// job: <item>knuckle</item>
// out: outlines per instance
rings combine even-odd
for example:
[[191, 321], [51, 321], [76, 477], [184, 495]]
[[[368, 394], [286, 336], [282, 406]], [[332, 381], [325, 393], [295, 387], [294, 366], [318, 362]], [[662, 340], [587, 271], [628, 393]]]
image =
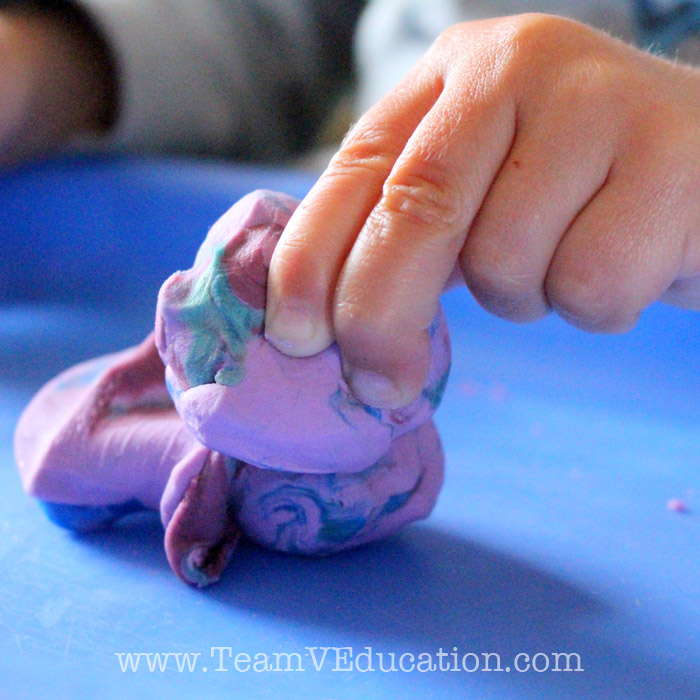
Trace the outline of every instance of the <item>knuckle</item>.
[[436, 40], [435, 45], [447, 48], [453, 47], [459, 52], [463, 51], [466, 35], [480, 41], [484, 41], [493, 47], [509, 48], [518, 50], [545, 43], [551, 47], [551, 41], [578, 26], [584, 26], [572, 20], [559, 16], [538, 12], [525, 12], [518, 14], [487, 20], [488, 24], [480, 32], [475, 32], [473, 22], [457, 23], [443, 30]]
[[497, 292], [501, 289], [504, 293], [510, 290], [515, 293], [524, 291], [528, 285], [529, 277], [519, 269], [519, 265], [515, 262], [503, 246], [484, 245], [474, 241], [472, 238], [468, 238], [461, 258], [462, 268], [467, 279], [474, 285], [485, 291]]
[[470, 23], [466, 22], [452, 25], [444, 29], [438, 34], [431, 47], [431, 51], [438, 56], [458, 54], [462, 52], [465, 41], [465, 38], [469, 37], [472, 33], [470, 30]]
[[[457, 80], [465, 80], [489, 94], [499, 93], [499, 86], [508, 86], [512, 92], [529, 89], [540, 90], [546, 95], [543, 85], [550, 87], [559, 80], [564, 66], [568, 68], [564, 73], [585, 73], [597, 70], [607, 44], [600, 33], [584, 24], [568, 18], [541, 13], [524, 13], [503, 18], [488, 20], [488, 24], [476, 28], [474, 23], [465, 23], [452, 26], [443, 32], [433, 45], [433, 53], [447, 57], [446, 72], [453, 72], [453, 66], [462, 66], [456, 72]], [[457, 56], [458, 60], [448, 60]]]
[[532, 58], [536, 56], [539, 66], [544, 65], [543, 56], [548, 56], [552, 50], [561, 44], [563, 34], [569, 31], [573, 22], [555, 16], [538, 13], [526, 13], [504, 18], [494, 29], [491, 40], [496, 48], [496, 54], [499, 64], [505, 69], [511, 69], [518, 67], [529, 66]]
[[[540, 85], [552, 83], [561, 66], [572, 53], [570, 45], [574, 39], [580, 44], [586, 32], [584, 26], [565, 18], [539, 13], [528, 13], [493, 20], [481, 31], [475, 33], [474, 29], [466, 29], [466, 25], [458, 25], [447, 30], [439, 39], [444, 53], [469, 58], [453, 62], [460, 68], [453, 72], [458, 81], [468, 81], [482, 98], [496, 98], [503, 99], [503, 95], [515, 95], [529, 89], [537, 90]], [[464, 33], [469, 33], [469, 41], [465, 42]]]
[[359, 123], [347, 134], [340, 149], [331, 160], [324, 174], [325, 177], [332, 177], [354, 175], [361, 177], [380, 172], [388, 172], [391, 168], [402, 145], [395, 132], [389, 126], [377, 121], [368, 120]]
[[425, 163], [422, 172], [414, 172], [403, 175], [399, 181], [388, 181], [384, 186], [379, 208], [384, 214], [408, 223], [415, 227], [431, 232], [435, 230], [453, 229], [459, 224], [462, 209], [461, 198], [455, 187], [448, 184], [446, 175], [440, 168], [431, 168], [431, 173], [426, 173], [427, 168]]
[[338, 152], [331, 161], [322, 176], [326, 182], [336, 182], [348, 187], [348, 182], [366, 183], [367, 179], [377, 177], [386, 172], [391, 168], [393, 158], [391, 154], [387, 152], [367, 150], [363, 152], [347, 147], [342, 151]]
[[533, 320], [546, 314], [546, 306], [542, 299], [542, 278], [533, 270], [528, 270], [523, 261], [508, 255], [504, 249], [488, 246], [466, 245], [460, 260], [466, 284], [482, 306], [502, 317], [512, 320]]
[[[592, 28], [568, 18], [538, 13], [528, 13], [505, 19], [506, 24], [501, 37], [502, 71], [514, 80], [525, 85], [524, 89], [534, 91], [545, 101], [549, 95], [560, 95], [559, 99], [576, 98], [577, 94], [595, 89], [605, 74], [605, 67], [611, 60], [609, 48]], [[533, 67], [537, 71], [538, 79], [532, 80]]]
[[551, 274], [546, 283], [546, 291], [549, 304], [564, 320], [581, 329], [593, 332], [606, 333], [620, 332], [630, 328], [637, 316], [620, 290], [614, 289], [614, 284], [599, 275], [582, 275], [572, 270], [563, 270], [555, 274]]
[[549, 50], [553, 49], [553, 44], [559, 45], [567, 41], [571, 34], [580, 30], [584, 26], [570, 19], [550, 14], [530, 12], [503, 19], [504, 25], [502, 34], [505, 42], [517, 51], [538, 52], [545, 47]]

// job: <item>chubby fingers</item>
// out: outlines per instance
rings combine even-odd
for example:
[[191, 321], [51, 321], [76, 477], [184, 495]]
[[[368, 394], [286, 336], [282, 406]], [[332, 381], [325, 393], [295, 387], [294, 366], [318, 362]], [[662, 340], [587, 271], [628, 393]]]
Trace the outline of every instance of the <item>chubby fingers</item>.
[[341, 269], [359, 231], [379, 198], [384, 182], [418, 123], [430, 109], [440, 94], [441, 82], [439, 75], [418, 65], [395, 90], [364, 115], [349, 133], [331, 163], [291, 218], [275, 250], [269, 271], [266, 310], [266, 336], [278, 349], [292, 356], [310, 356], [326, 348], [333, 340], [333, 295]]
[[439, 297], [450, 277], [471, 222], [513, 138], [514, 107], [507, 99], [482, 101], [464, 93], [459, 76], [449, 77], [439, 100], [415, 130], [384, 183], [380, 197], [360, 231], [341, 271], [336, 288], [333, 322], [345, 363], [345, 374], [357, 396], [365, 402], [392, 407], [409, 403], [421, 390], [429, 362], [429, 339], [427, 330], [437, 310]]
[[[696, 155], [700, 150], [700, 133], [689, 116], [697, 112], [697, 102], [684, 96], [697, 94], [699, 76], [678, 72], [674, 66], [628, 47], [602, 44], [601, 53], [615, 51], [612, 59], [577, 66], [575, 84], [557, 78], [563, 74], [557, 69], [548, 84], [529, 86], [520, 99], [520, 105], [536, 105], [538, 109], [519, 108], [517, 133], [514, 143], [479, 211], [459, 257], [465, 280], [477, 300], [488, 310], [511, 321], [531, 321], [554, 310], [568, 322], [586, 331], [621, 333], [633, 327], [642, 311], [656, 299], [700, 309], [700, 216], [696, 193], [700, 170]], [[653, 94], [656, 89], [663, 97], [650, 104], [638, 95]]]
[[551, 307], [568, 322], [586, 331], [616, 333], [631, 330], [646, 307], [666, 294], [676, 281], [697, 273], [698, 256], [689, 256], [688, 251], [700, 224], [698, 209], [688, 205], [695, 195], [697, 170], [668, 177], [668, 167], [675, 158], [668, 159], [668, 154], [647, 153], [630, 155], [613, 164], [605, 184], [571, 224], [553, 255], [544, 286]]
[[[341, 150], [287, 226], [273, 257], [268, 285], [266, 333], [270, 341], [287, 354], [306, 355], [319, 351], [335, 338], [341, 347], [345, 375], [357, 397], [373, 406], [396, 407], [410, 403], [421, 391], [429, 361], [428, 329], [437, 310], [439, 296], [451, 275], [470, 222], [513, 139], [514, 105], [504, 92], [502, 99], [484, 99], [481, 90], [488, 81], [455, 69], [445, 70], [443, 62], [428, 54], [398, 89], [368, 113], [348, 137]], [[486, 73], [489, 65], [477, 68]]]

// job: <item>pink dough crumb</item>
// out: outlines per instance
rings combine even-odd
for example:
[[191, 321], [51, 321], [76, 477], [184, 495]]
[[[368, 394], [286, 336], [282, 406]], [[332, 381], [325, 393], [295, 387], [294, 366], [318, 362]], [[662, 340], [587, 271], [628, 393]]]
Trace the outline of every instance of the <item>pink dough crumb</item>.
[[670, 511], [680, 513], [688, 513], [688, 508], [686, 502], [681, 499], [674, 498], [667, 501], [667, 509]]

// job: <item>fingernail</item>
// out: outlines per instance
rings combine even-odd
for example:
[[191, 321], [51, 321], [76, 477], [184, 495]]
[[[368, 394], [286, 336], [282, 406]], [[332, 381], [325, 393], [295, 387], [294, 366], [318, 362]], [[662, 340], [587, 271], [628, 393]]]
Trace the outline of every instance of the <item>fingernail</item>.
[[320, 339], [317, 325], [307, 311], [296, 305], [282, 303], [271, 313], [267, 314], [265, 325], [265, 337], [274, 347], [286, 354], [293, 356], [306, 356], [319, 352], [322, 348], [318, 348]]
[[349, 369], [346, 375], [352, 391], [359, 400], [368, 405], [380, 408], [396, 408], [401, 405], [403, 396], [398, 387], [387, 377], [379, 373], [360, 369]]

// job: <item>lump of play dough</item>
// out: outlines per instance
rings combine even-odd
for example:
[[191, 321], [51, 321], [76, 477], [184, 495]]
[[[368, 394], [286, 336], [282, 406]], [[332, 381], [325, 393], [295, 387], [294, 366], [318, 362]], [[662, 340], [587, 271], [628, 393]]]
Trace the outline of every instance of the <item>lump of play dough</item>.
[[26, 408], [15, 433], [15, 454], [25, 490], [40, 499], [50, 519], [64, 527], [81, 532], [107, 526], [125, 515], [144, 509], [159, 510], [164, 529], [166, 557], [176, 574], [191, 585], [204, 586], [218, 579], [241, 536], [282, 552], [327, 554], [383, 537], [431, 512], [443, 479], [443, 456], [437, 432], [430, 418], [442, 395], [449, 361], [449, 344], [441, 314], [430, 329], [435, 357], [423, 395], [406, 411], [379, 411], [354, 400], [341, 377], [337, 348], [306, 360], [283, 357], [261, 337], [267, 269], [274, 245], [296, 202], [282, 195], [255, 192], [232, 208], [213, 229], [200, 250], [193, 270], [171, 276], [161, 293], [156, 331], [134, 348], [76, 365], [45, 385]]
[[19, 421], [15, 437], [16, 458], [25, 490], [40, 499], [51, 520], [64, 527], [81, 532], [105, 527], [126, 514], [145, 509], [159, 510], [165, 530], [166, 555], [174, 571], [186, 582], [200, 586], [214, 582], [220, 576], [241, 534], [269, 548], [295, 553], [324, 554], [351, 547], [391, 534], [407, 523], [430, 514], [442, 482], [444, 456], [432, 420], [397, 439], [386, 454], [374, 464], [349, 474], [307, 474], [264, 470], [202, 446], [177, 415], [163, 382], [164, 369], [151, 333], [140, 346], [77, 365], [50, 381], [32, 400]]
[[389, 535], [413, 520], [427, 517], [435, 502], [442, 483], [443, 471], [442, 448], [433, 422], [429, 421], [415, 430], [403, 435], [393, 442], [390, 450], [374, 464], [359, 472], [332, 474], [310, 474], [267, 470], [240, 463], [232, 483], [231, 500], [239, 525], [250, 539], [269, 548], [305, 554], [327, 554]]
[[409, 406], [398, 410], [383, 410], [362, 404], [352, 395], [342, 375], [339, 350], [336, 345], [310, 358], [292, 358], [277, 351], [263, 336], [263, 318], [267, 272], [274, 247], [297, 203], [292, 197], [259, 190], [243, 198], [214, 225], [200, 249], [192, 269], [172, 275], [160, 290], [156, 322], [157, 344], [167, 368], [166, 379], [177, 408], [184, 421], [204, 445], [264, 468], [320, 473], [352, 472], [362, 469], [384, 455], [394, 439], [424, 423], [439, 405], [445, 385], [450, 363], [449, 341], [443, 314], [439, 311], [429, 330], [433, 358], [422, 395]]

